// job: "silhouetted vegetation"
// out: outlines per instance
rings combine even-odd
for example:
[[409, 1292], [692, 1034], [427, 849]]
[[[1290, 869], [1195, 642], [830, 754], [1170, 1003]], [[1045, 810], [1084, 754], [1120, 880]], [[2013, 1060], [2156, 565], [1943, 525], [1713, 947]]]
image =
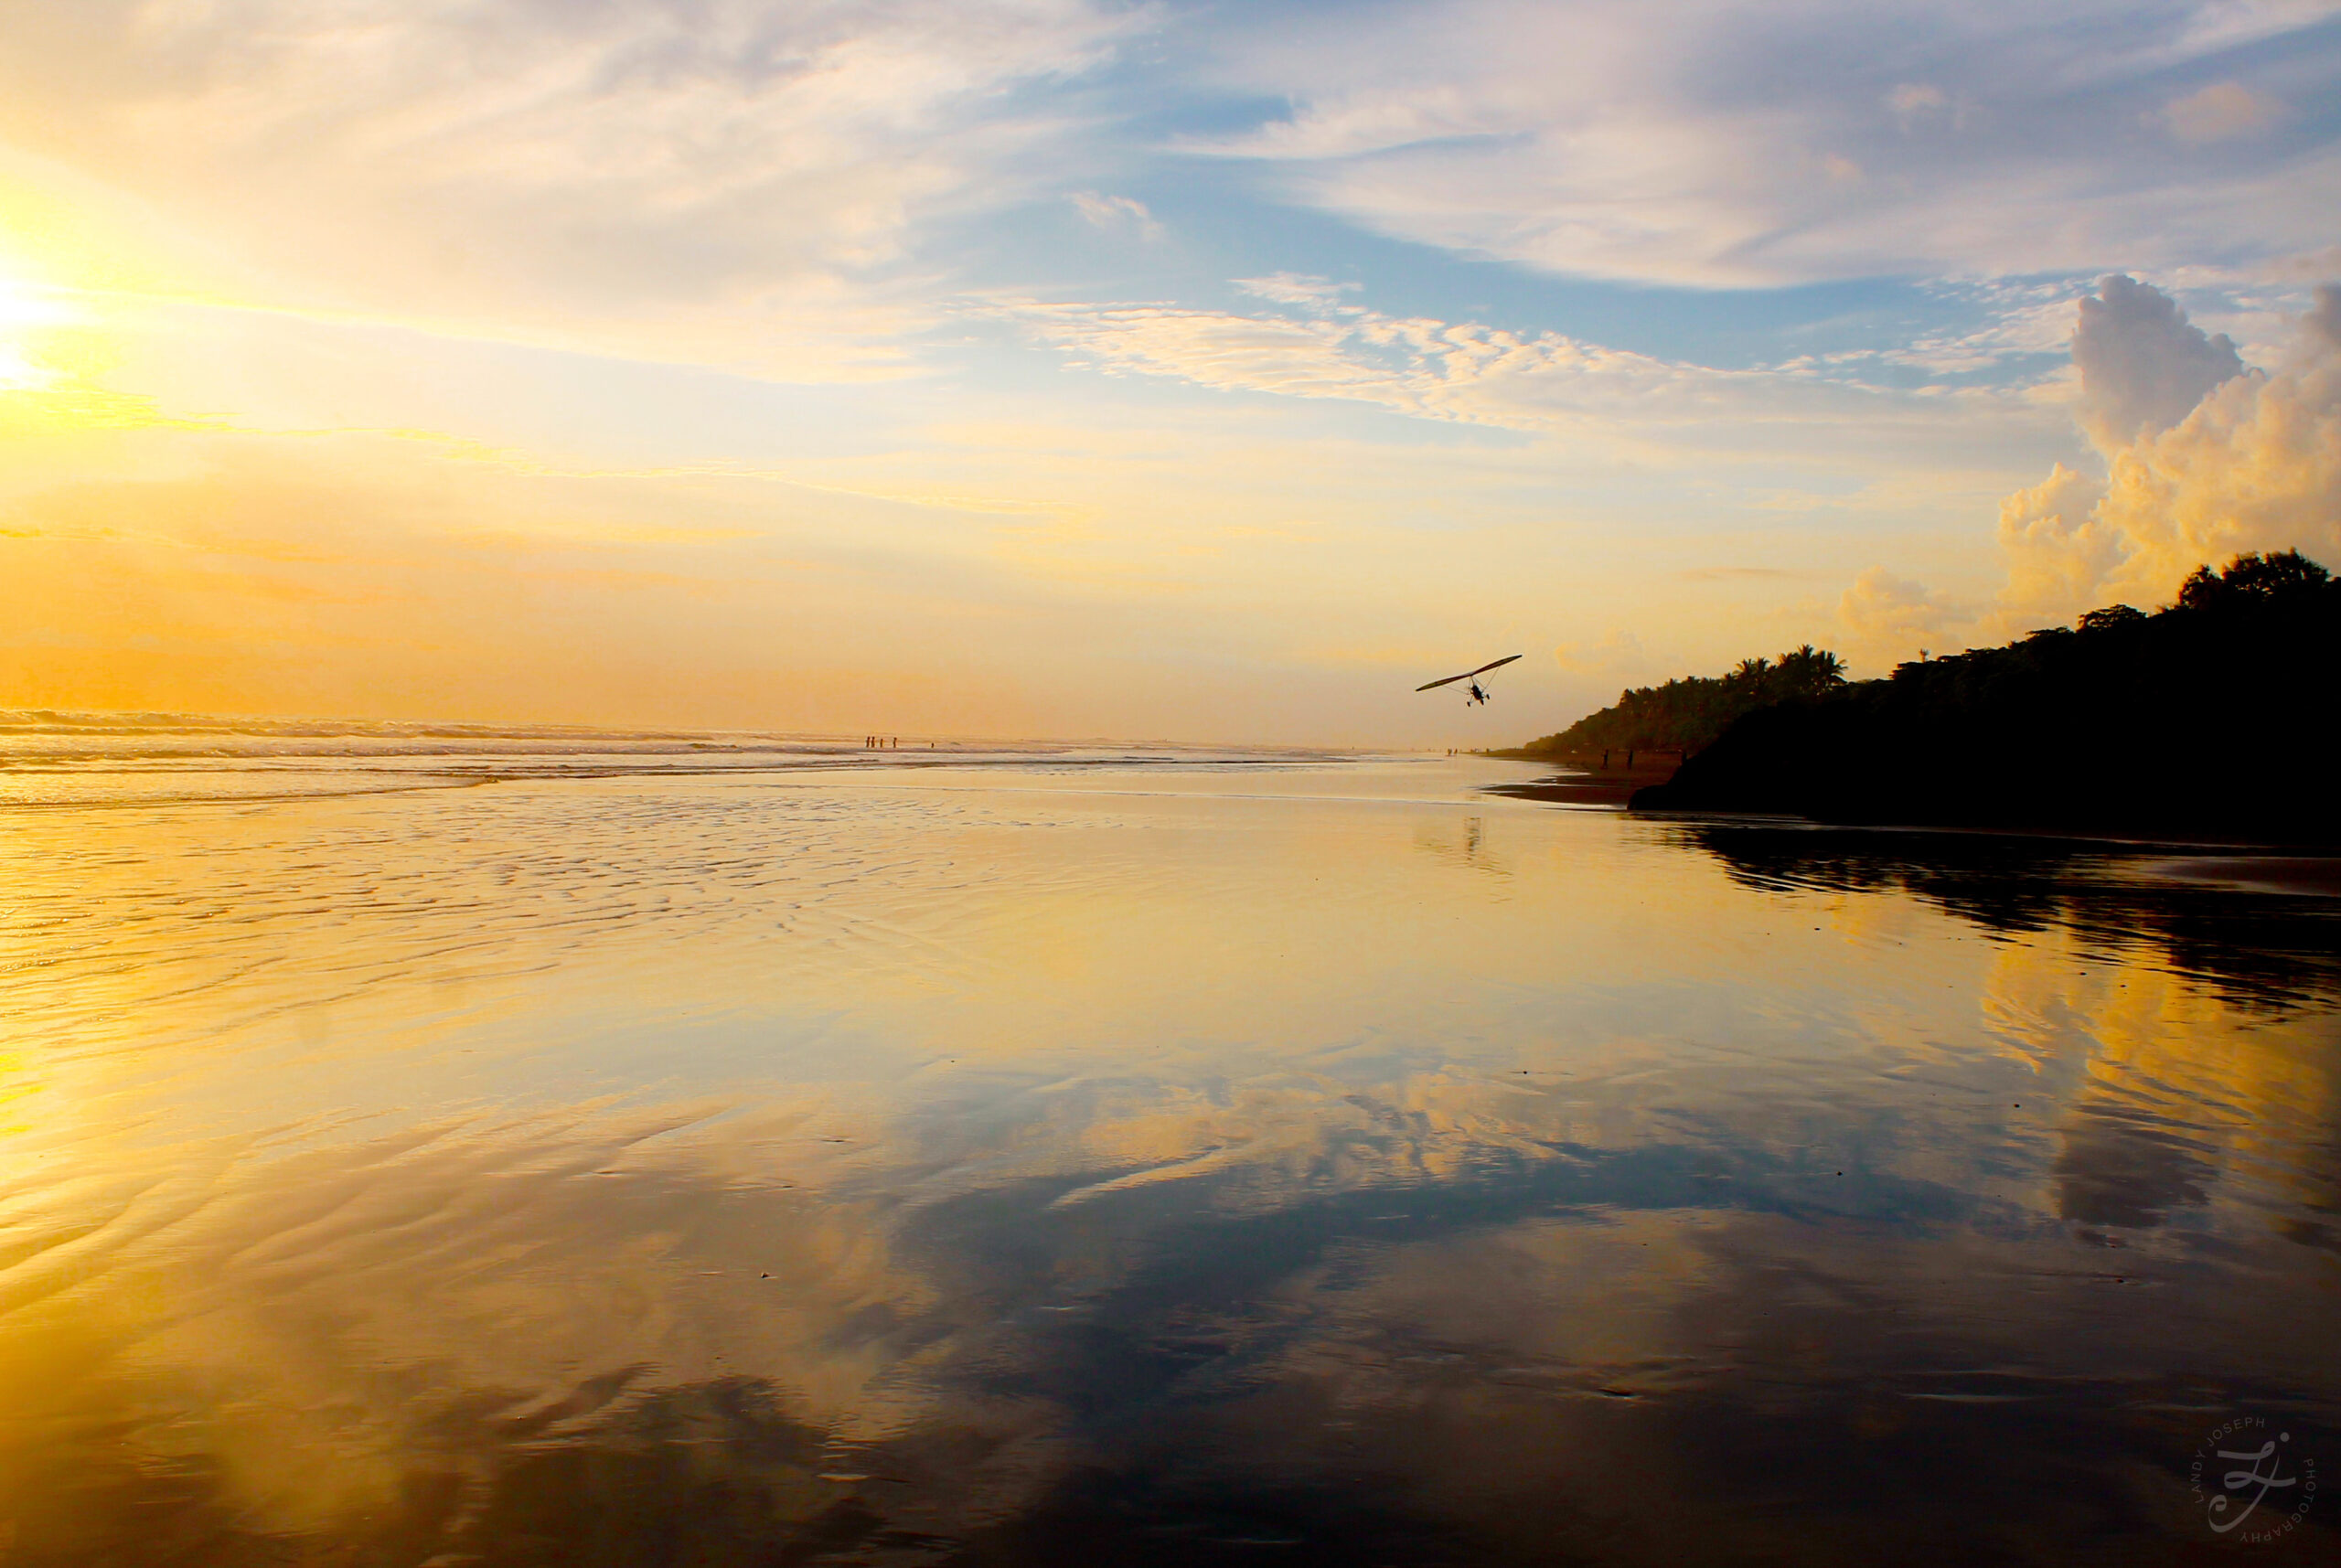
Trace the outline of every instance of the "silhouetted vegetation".
[[1806, 645], [1773, 659], [1745, 659], [1732, 671], [1719, 677], [1687, 677], [1623, 691], [1616, 704], [1581, 720], [1563, 731], [1532, 741], [1524, 752], [1578, 759], [1610, 751], [1648, 750], [1695, 752], [1716, 740], [1732, 722], [1748, 713], [1782, 702], [1823, 696], [1844, 685], [1844, 663], [1833, 653]]
[[2075, 629], [2038, 630], [2009, 645], [1901, 665], [1887, 678], [1747, 711], [1665, 784], [1636, 795], [1636, 808], [1793, 814], [1829, 822], [1969, 825], [2173, 835], [2244, 841], [2335, 842], [2331, 766], [2341, 695], [2341, 583], [2298, 551], [2238, 557], [2224, 571], [2198, 569], [2172, 605], [2150, 615], [2124, 604], [2089, 612]]

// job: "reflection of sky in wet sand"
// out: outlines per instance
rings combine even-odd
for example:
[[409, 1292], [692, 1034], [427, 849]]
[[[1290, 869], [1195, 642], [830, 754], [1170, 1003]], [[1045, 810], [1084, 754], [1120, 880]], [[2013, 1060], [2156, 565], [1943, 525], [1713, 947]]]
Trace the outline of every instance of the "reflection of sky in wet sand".
[[2111, 942], [2069, 908], [1992, 922], [1904, 876], [1798, 878], [1666, 827], [1468, 795], [1490, 763], [1224, 769], [1130, 766], [578, 780], [291, 802], [35, 811], [7, 821], [0, 1107], [0, 1517], [17, 1560], [536, 1562], [792, 1560], [1528, 1561], [1873, 1560], [1879, 1531], [1928, 1531], [1951, 1560], [2139, 1561], [2193, 1543], [2186, 1456], [2224, 1411], [2282, 1411], [2341, 1460], [2331, 1313], [2341, 1262], [2333, 996], [2315, 967], [2200, 969], [2222, 916], [2260, 930], [2275, 894], [2189, 891], [2187, 942]]

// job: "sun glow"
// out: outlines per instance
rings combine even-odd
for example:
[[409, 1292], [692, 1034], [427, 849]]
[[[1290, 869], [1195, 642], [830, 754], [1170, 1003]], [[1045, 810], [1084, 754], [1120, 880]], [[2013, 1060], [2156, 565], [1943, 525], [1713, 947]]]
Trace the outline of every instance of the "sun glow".
[[[126, 346], [119, 317], [94, 307], [104, 294], [53, 282], [52, 277], [0, 252], [0, 437], [16, 442], [61, 439], [73, 443], [93, 432], [144, 429], [209, 427], [217, 421], [190, 421], [166, 416], [152, 395], [119, 390], [107, 383], [123, 369]], [[21, 465], [29, 450], [18, 445], [12, 476], [22, 479], [33, 471]]]
[[39, 341], [48, 329], [76, 325], [82, 317], [48, 290], [7, 269], [0, 268], [0, 392], [44, 389], [59, 379], [59, 372], [39, 353]]

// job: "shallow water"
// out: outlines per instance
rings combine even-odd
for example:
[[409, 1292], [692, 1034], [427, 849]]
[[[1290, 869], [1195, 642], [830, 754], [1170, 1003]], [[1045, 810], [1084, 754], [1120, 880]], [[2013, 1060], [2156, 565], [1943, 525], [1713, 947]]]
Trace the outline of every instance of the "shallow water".
[[[2174, 850], [1642, 820], [1484, 795], [1510, 763], [1074, 749], [877, 753], [799, 740], [150, 727], [147, 738], [29, 718], [0, 740], [0, 1561], [6, 1563], [1301, 1563], [2184, 1562], [2272, 1527], [2271, 1561], [2330, 1557], [2341, 1498], [2300, 1506], [2314, 1467], [2341, 1472], [2341, 902], [2162, 872]], [[2260, 1421], [2294, 1482], [2218, 1531], [2219, 1444], [2233, 1420]]]

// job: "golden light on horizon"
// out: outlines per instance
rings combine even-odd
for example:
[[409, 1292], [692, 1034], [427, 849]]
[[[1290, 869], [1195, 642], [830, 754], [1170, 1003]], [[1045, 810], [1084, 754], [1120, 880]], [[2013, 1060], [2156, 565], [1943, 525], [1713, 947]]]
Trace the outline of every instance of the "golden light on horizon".
[[44, 287], [28, 279], [21, 269], [0, 258], [0, 393], [44, 389], [60, 379], [63, 372], [41, 352], [40, 344], [51, 329], [81, 324], [87, 317]]

